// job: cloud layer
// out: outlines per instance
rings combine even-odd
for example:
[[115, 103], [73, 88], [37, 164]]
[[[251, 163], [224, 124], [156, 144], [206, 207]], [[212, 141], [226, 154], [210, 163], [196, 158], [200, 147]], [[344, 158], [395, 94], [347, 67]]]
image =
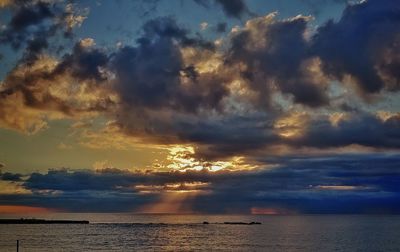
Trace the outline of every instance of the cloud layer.
[[168, 195], [192, 194], [190, 204], [185, 207], [195, 212], [210, 213], [250, 213], [252, 208], [260, 208], [277, 209], [277, 211], [297, 213], [376, 213], [387, 212], [396, 213], [400, 212], [399, 197], [400, 189], [397, 182], [400, 178], [399, 168], [399, 155], [336, 155], [334, 156], [314, 157], [298, 156], [279, 158], [271, 158], [265, 162], [278, 164], [274, 169], [256, 171], [226, 172], [222, 171], [213, 173], [205, 171], [136, 173], [113, 168], [109, 169], [73, 171], [63, 170], [50, 170], [47, 174], [31, 173], [22, 182], [19, 176], [10, 174], [1, 176], [3, 180], [16, 181], [25, 189], [32, 192], [27, 194], [1, 194], [0, 199], [1, 204], [28, 204], [32, 206], [41, 206], [69, 211], [140, 211], [142, 206], [148, 204], [155, 205]]

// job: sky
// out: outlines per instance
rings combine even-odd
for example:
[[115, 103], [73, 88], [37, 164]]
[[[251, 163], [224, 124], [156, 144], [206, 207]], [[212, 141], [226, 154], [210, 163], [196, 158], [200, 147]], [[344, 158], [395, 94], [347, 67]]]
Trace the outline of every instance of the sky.
[[400, 214], [400, 2], [396, 0], [162, 0], [74, 1], [52, 0], [0, 0], [0, 213], [77, 212], [192, 213], [207, 214]]

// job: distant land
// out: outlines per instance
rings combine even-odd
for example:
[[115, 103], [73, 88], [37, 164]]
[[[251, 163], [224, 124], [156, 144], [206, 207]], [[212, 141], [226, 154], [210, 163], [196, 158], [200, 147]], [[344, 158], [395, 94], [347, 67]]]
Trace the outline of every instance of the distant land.
[[0, 224], [89, 224], [89, 221], [85, 220], [55, 220], [35, 219], [27, 219], [21, 218], [19, 219], [0, 219]]

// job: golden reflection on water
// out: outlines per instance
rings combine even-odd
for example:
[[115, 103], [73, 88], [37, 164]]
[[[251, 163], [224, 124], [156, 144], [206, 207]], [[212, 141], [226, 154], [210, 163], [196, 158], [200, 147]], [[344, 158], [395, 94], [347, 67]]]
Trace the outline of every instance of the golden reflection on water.
[[[400, 244], [398, 237], [398, 231], [400, 220], [399, 216], [349, 215], [277, 215], [272, 216], [260, 215], [175, 215], [146, 214], [140, 215], [115, 213], [111, 214], [99, 214], [89, 213], [83, 214], [58, 213], [46, 215], [41, 218], [70, 219], [88, 219], [92, 223], [88, 225], [22, 225], [0, 225], [0, 251], [15, 251], [15, 241], [20, 238], [22, 251], [39, 252], [66, 251], [259, 251], [284, 252], [337, 251], [398, 251]], [[263, 225], [235, 225], [213, 224], [227, 222], [247, 222], [254, 221], [261, 222]], [[203, 221], [211, 223], [206, 226]]]

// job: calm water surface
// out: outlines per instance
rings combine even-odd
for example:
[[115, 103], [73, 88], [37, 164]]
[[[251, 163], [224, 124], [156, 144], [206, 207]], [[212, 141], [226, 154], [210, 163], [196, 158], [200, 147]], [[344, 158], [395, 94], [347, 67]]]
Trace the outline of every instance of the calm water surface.
[[[16, 251], [16, 240], [20, 239], [20, 252], [31, 251], [167, 251], [282, 251], [288, 252], [295, 251], [389, 251], [400, 251], [400, 216], [353, 216], [333, 215], [323, 216], [317, 215], [295, 216], [253, 216], [175, 215], [140, 215], [118, 214], [56, 214], [43, 216], [35, 216], [36, 218], [57, 219], [80, 219], [91, 220], [91, 225], [0, 225], [0, 251]], [[250, 222], [259, 221], [263, 225], [225, 225], [215, 224], [203, 225], [203, 221], [213, 222], [236, 221]]]

